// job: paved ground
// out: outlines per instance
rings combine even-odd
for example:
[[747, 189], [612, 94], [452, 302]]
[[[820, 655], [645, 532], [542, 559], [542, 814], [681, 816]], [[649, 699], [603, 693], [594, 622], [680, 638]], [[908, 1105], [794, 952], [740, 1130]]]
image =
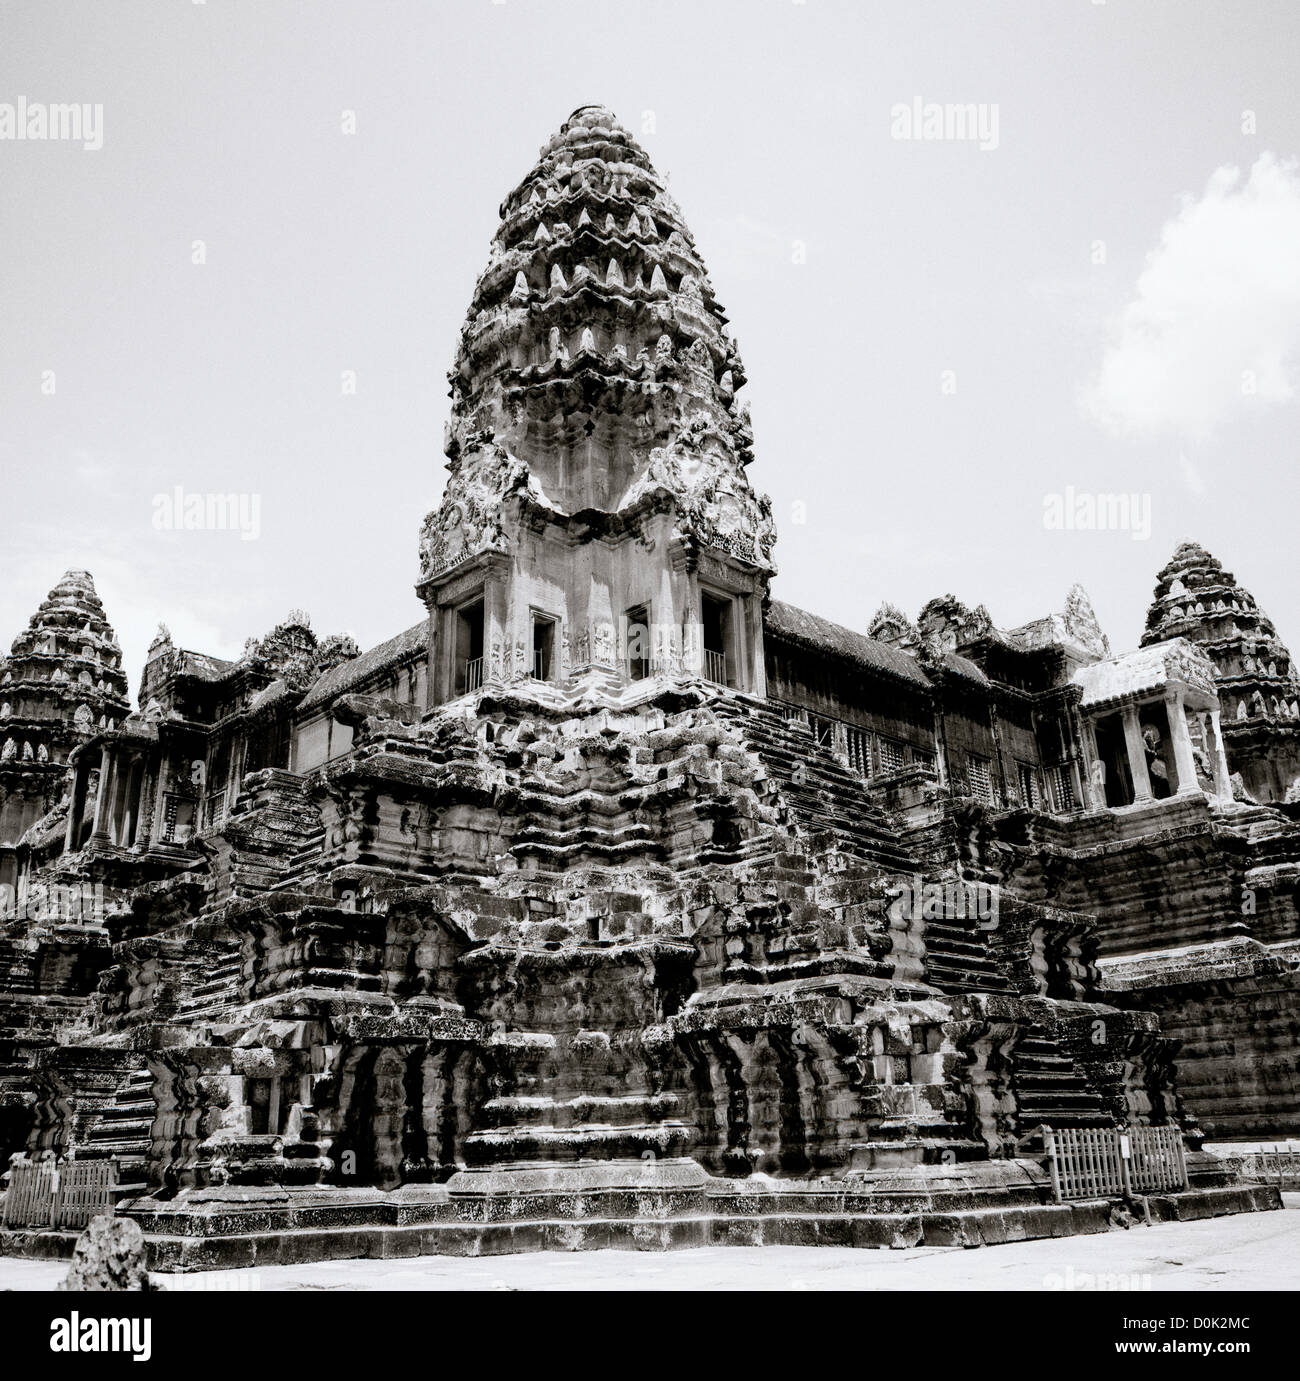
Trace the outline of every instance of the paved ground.
[[[730, 1289], [787, 1290], [1111, 1290], [1300, 1289], [1300, 1194], [1287, 1194], [1287, 1212], [1249, 1214], [1185, 1224], [1166, 1224], [1084, 1237], [1042, 1240], [980, 1249], [921, 1248], [901, 1251], [787, 1247], [694, 1249], [669, 1253], [603, 1252], [545, 1253], [474, 1259], [428, 1257], [397, 1261], [352, 1261], [162, 1278], [170, 1288], [292, 1290], [697, 1290]], [[66, 1264], [0, 1258], [0, 1290], [52, 1290], [66, 1271]]]

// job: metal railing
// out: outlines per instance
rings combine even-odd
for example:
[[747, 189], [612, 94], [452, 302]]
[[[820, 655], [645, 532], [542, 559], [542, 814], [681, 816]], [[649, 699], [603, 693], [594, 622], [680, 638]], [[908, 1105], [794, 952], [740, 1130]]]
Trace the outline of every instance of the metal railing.
[[480, 689], [483, 683], [483, 657], [467, 659], [464, 665], [464, 694]]
[[1124, 1197], [1186, 1188], [1188, 1182], [1182, 1132], [1177, 1126], [1112, 1128], [1071, 1128], [1055, 1130], [1047, 1126], [1041, 1127], [1056, 1200]]
[[726, 656], [724, 652], [705, 649], [704, 654], [704, 675], [706, 679], [724, 685], [728, 683]]

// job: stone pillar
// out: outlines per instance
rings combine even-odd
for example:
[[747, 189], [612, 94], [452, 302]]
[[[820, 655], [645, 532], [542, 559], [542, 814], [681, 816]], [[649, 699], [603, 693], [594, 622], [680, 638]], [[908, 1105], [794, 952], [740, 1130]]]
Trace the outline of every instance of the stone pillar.
[[743, 597], [742, 603], [745, 611], [746, 635], [749, 673], [742, 688], [755, 696], [766, 697], [766, 679], [765, 656], [762, 620], [762, 594], [757, 590]]
[[1177, 691], [1165, 696], [1165, 706], [1173, 741], [1175, 764], [1178, 779], [1176, 792], [1180, 795], [1199, 790], [1192, 744], [1182, 692]]
[[679, 581], [671, 563], [666, 563], [660, 568], [658, 590], [650, 613], [651, 623], [651, 674], [670, 674], [679, 668], [675, 667], [674, 641], [680, 637], [680, 617], [675, 596]]
[[1226, 757], [1220, 711], [1217, 707], [1209, 713], [1209, 725], [1213, 740], [1213, 746], [1211, 758], [1216, 794], [1225, 800], [1230, 800], [1232, 796], [1229, 765]]
[[492, 569], [486, 578], [483, 591], [483, 681], [509, 679], [514, 669], [515, 650], [513, 645], [508, 614], [508, 594], [505, 582], [496, 569]]
[[133, 835], [135, 826], [140, 772], [140, 762], [135, 753], [128, 753], [124, 771], [122, 775], [122, 794], [120, 808], [117, 814], [117, 827], [115, 841], [120, 847], [129, 847], [133, 841]]
[[160, 751], [151, 787], [153, 794], [153, 807], [148, 823], [146, 846], [152, 847], [163, 842], [163, 836], [166, 826], [166, 796], [173, 777], [173, 769], [170, 751], [164, 750]]
[[1082, 748], [1082, 773], [1084, 792], [1083, 799], [1090, 810], [1103, 810], [1106, 806], [1104, 776], [1096, 771], [1101, 760], [1096, 738], [1096, 729], [1092, 718], [1080, 716], [1080, 737]]
[[612, 604], [610, 584], [604, 561], [597, 569], [594, 561], [589, 579], [587, 602], [589, 625], [590, 663], [604, 671], [618, 671], [616, 627], [616, 615]]
[[112, 795], [116, 788], [116, 776], [114, 754], [106, 745], [101, 751], [100, 773], [92, 827], [92, 838], [98, 841], [108, 840], [108, 829]]
[[85, 807], [85, 795], [88, 775], [88, 771], [82, 761], [78, 758], [73, 774], [65, 832], [64, 853], [75, 852], [82, 815]]
[[670, 670], [675, 675], [699, 676], [702, 671], [702, 650], [698, 586], [691, 573], [689, 562], [691, 556], [683, 543], [675, 543], [670, 554], [673, 626], [670, 631]]
[[1122, 718], [1126, 747], [1134, 789], [1135, 803], [1147, 802], [1153, 799], [1151, 784], [1146, 760], [1145, 745], [1140, 726], [1137, 705], [1129, 702], [1122, 707]]

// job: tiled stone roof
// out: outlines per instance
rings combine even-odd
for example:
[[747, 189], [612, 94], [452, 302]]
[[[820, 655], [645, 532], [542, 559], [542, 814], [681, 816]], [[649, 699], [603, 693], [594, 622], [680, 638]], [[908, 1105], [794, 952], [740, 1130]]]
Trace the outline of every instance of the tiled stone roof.
[[358, 688], [387, 667], [424, 648], [427, 632], [427, 620], [422, 620], [413, 626], [362, 654], [335, 667], [319, 678], [304, 697], [300, 709], [307, 710], [321, 706], [340, 694]]
[[848, 660], [878, 672], [928, 687], [930, 683], [914, 657], [890, 645], [849, 629], [794, 606], [772, 600], [765, 619], [765, 631], [770, 635]]

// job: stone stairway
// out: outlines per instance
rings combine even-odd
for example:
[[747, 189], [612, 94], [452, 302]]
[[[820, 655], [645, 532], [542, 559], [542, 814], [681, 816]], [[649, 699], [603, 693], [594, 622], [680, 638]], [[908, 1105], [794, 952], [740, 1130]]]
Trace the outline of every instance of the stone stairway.
[[787, 720], [780, 712], [755, 699], [737, 697], [718, 702], [716, 712], [761, 760], [776, 783], [787, 807], [790, 825], [797, 837], [893, 871], [918, 871], [919, 861], [900, 844], [900, 831], [882, 809], [869, 800], [864, 779], [842, 763], [830, 749], [819, 743], [801, 720]]
[[1057, 1041], [1045, 1032], [1030, 1032], [1015, 1046], [1013, 1082], [1019, 1106], [1018, 1116], [1019, 1130], [1024, 1133], [1044, 1124], [1063, 1127], [1112, 1126], [1113, 1120], [1103, 1109], [1100, 1097], [1090, 1089], [1085, 1078], [1062, 1051]]
[[308, 875], [318, 859], [324, 842], [324, 827], [317, 827], [295, 848], [288, 861], [278, 888], [291, 888], [296, 881]]
[[489, 1125], [471, 1136], [466, 1148], [468, 1162], [476, 1167], [530, 1159], [561, 1162], [582, 1159], [642, 1159], [648, 1152], [655, 1157], [683, 1155], [692, 1129], [672, 1115], [680, 1111], [680, 1098], [672, 1094], [582, 1095], [563, 1098], [524, 1096], [497, 1097], [488, 1101], [482, 1110]]
[[34, 993], [36, 989], [36, 981], [31, 952], [18, 940], [0, 937], [0, 984], [5, 994]]
[[[680, 1120], [681, 1100], [676, 1093], [647, 1089], [644, 1068], [631, 1051], [602, 1032], [559, 1033], [514, 1031], [492, 1047], [495, 1093], [482, 1105], [478, 1126], [465, 1142], [466, 1163], [477, 1168], [525, 1162], [568, 1162], [593, 1159], [639, 1160], [684, 1154], [692, 1129]], [[554, 1073], [564, 1067], [573, 1072], [559, 1081]]]
[[657, 832], [650, 824], [630, 818], [623, 800], [574, 783], [568, 791], [558, 788], [545, 792], [521, 793], [520, 802], [528, 809], [527, 822], [516, 832], [510, 851], [518, 859], [537, 858], [556, 868], [584, 856], [612, 863], [624, 857], [647, 857], [660, 861], [666, 852]]
[[225, 942], [222, 953], [210, 966], [205, 966], [202, 979], [187, 991], [178, 1004], [177, 1019], [184, 1022], [210, 1020], [240, 1005], [242, 998], [243, 959], [240, 947], [234, 942]]
[[83, 1155], [88, 1152], [92, 1157], [110, 1157], [117, 1162], [117, 1181], [120, 1189], [132, 1186], [144, 1186], [147, 1180], [147, 1165], [157, 1107], [153, 1091], [153, 1073], [147, 1066], [127, 1071], [111, 1102], [96, 1113], [86, 1130]]
[[986, 932], [974, 928], [967, 922], [931, 918], [924, 921], [925, 969], [927, 980], [945, 992], [970, 992], [1009, 993], [1015, 990], [1013, 984], [989, 953]]

